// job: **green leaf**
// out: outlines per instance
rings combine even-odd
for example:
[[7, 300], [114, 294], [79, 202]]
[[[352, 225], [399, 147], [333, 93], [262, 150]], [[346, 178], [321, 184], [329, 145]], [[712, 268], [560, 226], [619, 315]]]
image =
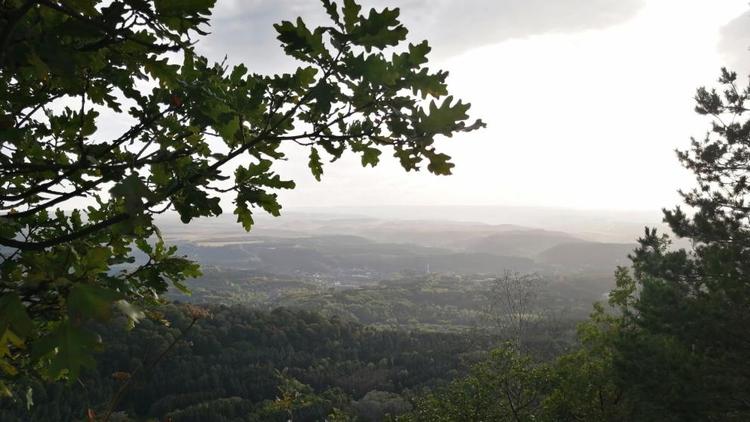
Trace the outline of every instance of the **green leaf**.
[[48, 376], [53, 379], [57, 379], [66, 374], [70, 380], [77, 379], [82, 368], [92, 368], [96, 365], [92, 353], [98, 345], [98, 338], [92, 333], [71, 325], [69, 320], [61, 323], [48, 335], [39, 339], [34, 345], [31, 356], [33, 360], [48, 360]]
[[241, 82], [243, 77], [244, 77], [248, 70], [246, 66], [243, 64], [239, 64], [233, 68], [232, 72], [230, 75], [230, 79], [233, 83], [237, 83]]
[[336, 4], [330, 0], [322, 0], [323, 5], [327, 13], [332, 20], [333, 21], [338, 24], [340, 22], [340, 18]]
[[155, 7], [157, 12], [160, 16], [160, 20], [169, 28], [184, 33], [191, 29], [195, 30], [198, 24], [206, 21], [206, 17], [210, 14], [211, 8], [214, 6], [215, 0], [154, 0]]
[[85, 265], [86, 272], [93, 274], [104, 272], [109, 268], [109, 258], [111, 257], [112, 253], [111, 249], [107, 247], [92, 247], [87, 250], [85, 255], [82, 260]]
[[68, 312], [71, 317], [75, 319], [82, 318], [92, 318], [102, 320], [106, 320], [111, 316], [112, 304], [116, 301], [122, 298], [121, 294], [112, 290], [100, 286], [77, 283], [71, 289], [67, 301]]
[[379, 160], [379, 156], [381, 155], [381, 151], [379, 149], [371, 147], [365, 147], [363, 150], [361, 160], [363, 167], [368, 165], [368, 164], [374, 167], [378, 164]]
[[169, 65], [167, 57], [160, 60], [149, 60], [144, 63], [144, 69], [153, 76], [152, 77], [165, 87], [169, 88], [173, 88], [177, 86], [178, 77], [177, 72], [180, 66], [174, 65]]
[[450, 137], [454, 131], [463, 127], [460, 123], [469, 118], [466, 112], [470, 109], [470, 104], [464, 104], [459, 100], [452, 106], [453, 97], [448, 95], [439, 107], [432, 100], [429, 107], [429, 115], [425, 115], [422, 111], [420, 115], [420, 128], [429, 134], [441, 134]]
[[361, 6], [353, 0], [344, 0], [343, 12], [344, 18], [344, 25], [347, 32], [352, 32], [358, 20]]
[[314, 67], [310, 66], [298, 68], [295, 72], [294, 76], [294, 80], [298, 88], [306, 88], [310, 85], [315, 81], [315, 76], [319, 70]]
[[126, 210], [131, 216], [137, 216], [143, 212], [144, 203], [142, 198], [151, 196], [151, 193], [141, 179], [135, 174], [131, 174], [113, 187], [109, 192], [115, 197], [123, 198]]
[[173, 15], [183, 15], [204, 14], [208, 13], [213, 6], [214, 6], [215, 0], [155, 0], [154, 2], [158, 13], [161, 13]]
[[322, 32], [317, 30], [314, 33], [309, 30], [301, 18], [297, 18], [296, 24], [288, 21], [284, 21], [279, 24], [275, 24], [274, 27], [279, 34], [277, 39], [282, 42], [285, 52], [290, 55], [297, 58], [304, 59], [310, 56], [315, 57], [326, 51], [322, 37]]
[[[173, 286], [177, 288], [180, 292], [186, 295], [191, 296], [192, 292], [189, 287], [182, 283], [178, 281], [173, 281]], [[184, 271], [183, 274], [185, 274]]]
[[323, 169], [321, 159], [319, 154], [316, 148], [312, 147], [310, 152], [308, 165], [313, 175], [317, 181], [320, 181], [323, 173]]
[[255, 201], [253, 201], [262, 208], [268, 213], [276, 217], [280, 216], [281, 206], [278, 202], [278, 198], [276, 194], [259, 193]]
[[151, 172], [151, 180], [152, 182], [162, 186], [166, 186], [170, 181], [170, 174], [167, 168], [164, 164], [160, 163], [155, 163], [150, 166]]
[[17, 334], [23, 337], [29, 336], [33, 330], [33, 322], [29, 317], [25, 307], [17, 294], [11, 293], [6, 293], [0, 297], [0, 333], [10, 328]]
[[359, 19], [359, 25], [350, 31], [353, 42], [364, 47], [368, 52], [373, 48], [384, 49], [384, 48], [397, 45], [406, 38], [408, 31], [398, 20], [400, 12], [398, 8], [392, 9], [386, 8], [379, 12], [373, 9], [371, 9], [367, 17]]
[[214, 127], [221, 137], [231, 143], [235, 138], [241, 128], [241, 123], [239, 118], [236, 114], [230, 113], [221, 113], [213, 124]]
[[452, 169], [455, 165], [449, 161], [451, 157], [445, 154], [441, 153], [436, 153], [432, 152], [426, 154], [429, 160], [428, 169], [431, 173], [438, 175], [451, 175]]
[[413, 66], [419, 66], [428, 62], [426, 55], [431, 51], [431, 49], [427, 41], [423, 41], [418, 44], [409, 44], [408, 49], [409, 55], [408, 55], [410, 64]]
[[421, 97], [424, 99], [429, 95], [437, 98], [448, 94], [448, 90], [445, 81], [447, 77], [447, 72], [439, 72], [436, 74], [430, 74], [427, 68], [423, 68], [419, 72], [411, 74], [406, 78], [414, 94], [421, 93]]
[[246, 203], [240, 201], [237, 205], [233, 214], [237, 215], [237, 221], [242, 224], [243, 228], [247, 231], [250, 231], [254, 223], [254, 219], [252, 217], [252, 212], [249, 208]]
[[372, 54], [366, 57], [359, 56], [350, 62], [353, 71], [361, 75], [364, 81], [376, 85], [394, 85], [399, 75], [381, 55]]
[[332, 104], [336, 99], [340, 91], [337, 86], [329, 84], [328, 81], [320, 80], [313, 88], [310, 93], [315, 102], [315, 111], [320, 115], [325, 115], [330, 112]]

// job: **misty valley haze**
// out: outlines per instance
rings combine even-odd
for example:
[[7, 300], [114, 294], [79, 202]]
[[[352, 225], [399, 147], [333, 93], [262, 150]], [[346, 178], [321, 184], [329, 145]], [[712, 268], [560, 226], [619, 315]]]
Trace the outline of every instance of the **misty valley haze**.
[[[174, 219], [165, 218], [162, 224], [164, 235], [179, 246], [179, 251], [204, 265], [278, 274], [323, 277], [333, 283], [352, 282], [352, 277], [375, 281], [404, 271], [467, 274], [498, 274], [504, 271], [558, 273], [593, 272], [611, 277], [613, 267], [627, 264], [627, 256], [636, 246], [635, 242], [623, 243], [599, 241], [594, 239], [634, 239], [643, 229], [631, 221], [623, 221], [609, 215], [558, 210], [526, 210], [524, 217], [517, 210], [497, 208], [495, 219], [503, 212], [531, 221], [533, 211], [552, 224], [567, 224], [581, 228], [581, 233], [570, 233], [512, 224], [496, 225], [476, 222], [439, 220], [385, 220], [353, 214], [320, 213], [288, 214], [282, 219], [261, 219], [252, 233], [236, 232], [230, 219], [219, 219], [194, 225], [187, 231]], [[405, 207], [399, 210], [406, 215], [425, 215], [424, 209], [409, 209]], [[436, 213], [442, 211], [436, 207], [431, 210]]]

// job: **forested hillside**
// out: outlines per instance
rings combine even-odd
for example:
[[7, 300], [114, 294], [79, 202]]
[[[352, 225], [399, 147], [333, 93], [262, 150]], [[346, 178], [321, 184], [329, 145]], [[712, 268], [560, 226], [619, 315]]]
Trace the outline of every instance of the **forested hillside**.
[[[466, 232], [445, 232], [423, 228], [420, 234], [432, 243], [449, 243], [451, 247], [425, 246], [413, 243], [385, 243], [358, 236], [308, 236], [290, 231], [283, 237], [253, 236], [219, 236], [208, 234], [202, 239], [193, 241], [175, 240], [182, 253], [205, 266], [247, 270], [263, 273], [302, 277], [314, 277], [333, 282], [356, 285], [393, 277], [403, 272], [423, 273], [428, 272], [469, 275], [501, 273], [505, 271], [534, 272], [556, 275], [575, 275], [595, 274], [603, 278], [611, 276], [612, 268], [627, 264], [627, 256], [637, 244], [606, 243], [578, 240], [568, 233], [552, 233], [542, 230], [512, 230], [501, 234], [477, 236], [471, 235], [471, 241], [449, 241], [455, 237], [468, 236]], [[383, 233], [371, 232], [371, 237], [376, 238]]]
[[317, 275], [350, 283], [387, 277], [405, 270], [420, 271], [450, 272], [460, 274], [485, 273], [497, 273], [507, 269], [526, 272], [539, 270], [544, 267], [528, 258], [516, 256], [499, 256], [491, 253], [473, 252], [458, 252], [444, 249], [423, 247], [407, 244], [385, 244], [372, 242], [358, 237], [331, 236], [327, 237], [283, 239], [276, 238], [268, 239], [259, 238], [249, 242], [208, 246], [182, 243], [180, 250], [191, 258], [206, 265], [212, 265], [229, 268], [246, 269], [282, 275], [312, 276]]
[[[263, 309], [272, 309], [279, 306], [311, 310], [327, 316], [336, 316], [359, 323], [396, 329], [415, 329], [445, 331], [492, 328], [488, 309], [499, 299], [490, 294], [498, 276], [477, 275], [467, 276], [404, 273], [396, 278], [356, 286], [332, 286], [326, 279], [292, 278], [268, 274], [262, 275], [248, 271], [208, 268], [203, 277], [186, 283], [193, 293], [188, 297], [176, 291], [168, 296], [174, 300], [198, 303], [244, 304]], [[556, 278], [541, 278], [529, 303], [554, 315], [556, 320], [570, 324], [585, 319], [591, 311], [591, 303], [600, 299], [615, 285], [610, 276], [582, 275]]]
[[[189, 329], [190, 317], [182, 306], [169, 306], [162, 309], [169, 326], [146, 320], [125, 334], [122, 319], [92, 328], [109, 345], [97, 357], [97, 369], [83, 373], [82, 383], [46, 385], [38, 382], [30, 383], [34, 405], [27, 412], [26, 403], [5, 401], [0, 408], [0, 421], [23, 421], [83, 420], [87, 408], [103, 411], [125, 377], [135, 373], [134, 383], [122, 400], [120, 408], [134, 420], [170, 418], [174, 421], [246, 421], [269, 420], [287, 421], [289, 411], [296, 420], [321, 420], [337, 411], [371, 420], [393, 411], [401, 413], [411, 408], [408, 398], [427, 387], [433, 387], [466, 372], [469, 365], [479, 360], [493, 343], [492, 336], [475, 333], [460, 334], [378, 330], [336, 317], [324, 317], [312, 312], [282, 309], [258, 311], [239, 306], [209, 306], [209, 315]], [[153, 367], [149, 367], [158, 354], [184, 332], [184, 336], [165, 359]], [[290, 402], [275, 401], [283, 394], [292, 394]], [[145, 365], [150, 369], [139, 374], [137, 369]]]

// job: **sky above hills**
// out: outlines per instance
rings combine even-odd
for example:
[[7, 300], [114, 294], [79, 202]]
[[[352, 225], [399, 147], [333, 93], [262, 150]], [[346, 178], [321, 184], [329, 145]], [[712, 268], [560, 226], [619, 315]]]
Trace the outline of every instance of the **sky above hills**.
[[[473, 114], [488, 122], [488, 129], [442, 141], [443, 149], [455, 158], [454, 176], [438, 177], [427, 174], [405, 174], [394, 160], [385, 159], [376, 169], [362, 168], [356, 156], [328, 165], [322, 182], [316, 182], [306, 169], [307, 151], [289, 148], [289, 160], [277, 166], [280, 173], [299, 182], [296, 191], [281, 193], [282, 203], [289, 209], [318, 205], [364, 207], [378, 205], [514, 205], [598, 209], [631, 209], [654, 210], [680, 202], [675, 190], [690, 186], [691, 177], [677, 163], [673, 149], [687, 146], [690, 136], [703, 136], [709, 121], [694, 114], [692, 97], [698, 86], [715, 84], [721, 66], [732, 66], [741, 74], [747, 74], [750, 63], [750, 8], [745, 0], [460, 0], [362, 0], [363, 7], [400, 6], [412, 42], [429, 39], [433, 47], [433, 66], [450, 71], [449, 85], [455, 95], [473, 103]], [[275, 39], [272, 23], [301, 16], [311, 25], [326, 22], [320, 3], [313, 0], [219, 0], [210, 36], [199, 44], [202, 51], [218, 61], [227, 55], [229, 63], [245, 62], [252, 71], [271, 73], [293, 69], [295, 64], [285, 58]]]

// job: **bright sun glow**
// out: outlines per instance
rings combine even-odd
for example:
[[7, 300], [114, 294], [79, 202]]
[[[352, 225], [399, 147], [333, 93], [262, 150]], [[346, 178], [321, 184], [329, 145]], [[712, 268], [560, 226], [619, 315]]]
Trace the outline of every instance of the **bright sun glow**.
[[723, 63], [717, 49], [720, 28], [747, 9], [745, 0], [719, 2], [665, 0], [648, 2], [635, 17], [621, 24], [604, 29], [567, 34], [540, 35], [477, 48], [435, 64], [451, 72], [450, 86], [457, 96], [472, 101], [474, 114], [488, 121], [489, 129], [445, 142], [444, 147], [456, 160], [454, 176], [406, 175], [393, 160], [386, 160], [375, 170], [359, 168], [358, 159], [351, 157], [328, 166], [322, 183], [318, 183], [306, 174], [304, 153], [294, 154], [281, 168], [297, 177], [299, 188], [281, 197], [289, 208], [325, 203], [329, 205], [426, 204], [522, 205], [614, 209], [656, 209], [677, 203], [676, 188], [690, 186], [690, 177], [678, 164], [673, 149], [686, 146], [691, 136], [701, 136], [709, 125], [693, 112], [692, 96], [698, 86], [714, 84]]

